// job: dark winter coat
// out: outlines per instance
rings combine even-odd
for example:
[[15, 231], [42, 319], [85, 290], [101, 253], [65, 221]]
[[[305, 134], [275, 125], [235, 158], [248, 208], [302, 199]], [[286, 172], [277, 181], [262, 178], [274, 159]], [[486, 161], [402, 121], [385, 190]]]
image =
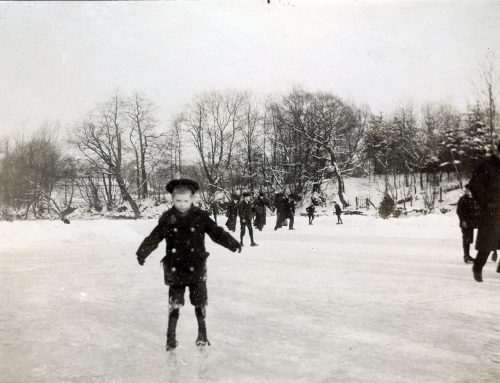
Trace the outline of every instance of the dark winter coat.
[[253, 205], [253, 209], [255, 213], [255, 219], [254, 224], [257, 228], [262, 229], [262, 228], [266, 223], [266, 206], [271, 209], [269, 201], [265, 198], [259, 197], [254, 201]]
[[309, 216], [313, 216], [315, 212], [315, 208], [314, 204], [312, 204], [306, 208], [306, 212], [307, 212]]
[[152, 251], [156, 249], [162, 240], [166, 239], [166, 255], [162, 260], [164, 271], [165, 284], [172, 286], [193, 284], [206, 279], [206, 260], [209, 254], [205, 249], [205, 233], [209, 235], [212, 240], [234, 252], [239, 248], [239, 243], [228, 233], [222, 228], [216, 225], [207, 212], [193, 206], [184, 217], [173, 207], [164, 213], [160, 218], [158, 224], [148, 237], [144, 239], [136, 253], [139, 258], [146, 259]]
[[226, 217], [229, 217], [228, 218], [225, 225], [230, 230], [234, 232], [236, 227], [236, 221], [238, 214], [238, 203], [234, 201], [230, 201], [226, 213]]
[[342, 211], [339, 205], [336, 203], [334, 206], [335, 210], [335, 214], [337, 215], [341, 215]]
[[463, 223], [465, 222], [467, 228], [472, 228], [470, 229], [478, 228], [480, 220], [481, 214], [480, 208], [476, 201], [470, 196], [464, 195], [457, 201], [457, 214], [459, 218], [460, 222], [460, 227], [464, 228]]
[[238, 209], [238, 213], [240, 220], [240, 221], [251, 222], [253, 218], [253, 216], [252, 207], [250, 203], [245, 200], [244, 200], [239, 203]]
[[476, 244], [476, 250], [484, 252], [489, 252], [496, 249], [500, 249], [500, 159], [496, 156], [492, 156], [477, 167], [474, 171], [470, 181], [468, 187], [479, 206], [481, 211], [481, 216]]
[[289, 199], [285, 199], [283, 203], [283, 218], [289, 218], [295, 214], [295, 203], [294, 201]]

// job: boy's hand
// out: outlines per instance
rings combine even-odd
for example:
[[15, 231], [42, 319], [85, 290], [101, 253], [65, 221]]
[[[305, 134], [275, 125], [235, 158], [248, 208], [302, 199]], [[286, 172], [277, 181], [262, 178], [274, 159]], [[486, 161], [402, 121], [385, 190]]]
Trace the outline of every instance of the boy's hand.
[[238, 253], [241, 253], [242, 249], [241, 245], [238, 245], [237, 249]]
[[139, 264], [139, 265], [143, 266], [145, 262], [145, 259], [138, 256], [137, 259], [137, 260]]

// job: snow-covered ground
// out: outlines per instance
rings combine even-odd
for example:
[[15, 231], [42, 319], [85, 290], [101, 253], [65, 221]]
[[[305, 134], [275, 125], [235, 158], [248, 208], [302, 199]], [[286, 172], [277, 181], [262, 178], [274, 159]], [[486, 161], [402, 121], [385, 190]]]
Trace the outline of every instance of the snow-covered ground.
[[345, 225], [336, 225], [332, 216], [318, 217], [313, 226], [308, 226], [306, 218], [298, 216], [295, 231], [272, 231], [273, 216], [263, 232], [256, 232], [257, 248], [245, 247], [241, 254], [232, 253], [207, 241], [210, 254], [208, 265], [209, 280], [208, 332], [212, 345], [205, 354], [195, 348], [196, 322], [193, 308], [188, 305], [182, 309], [178, 327], [179, 346], [175, 359], [164, 351], [167, 316], [167, 293], [159, 262], [164, 251], [163, 244], [140, 268], [133, 253], [155, 224], [156, 220], [82, 220], [66, 225], [59, 221], [30, 221], [0, 222], [0, 252], [2, 268], [0, 279], [0, 382], [303, 382], [500, 382], [500, 277], [491, 261], [485, 266], [483, 284], [473, 282], [470, 266], [462, 263], [460, 235], [456, 217], [451, 215], [429, 215], [383, 221], [372, 217], [344, 216]]

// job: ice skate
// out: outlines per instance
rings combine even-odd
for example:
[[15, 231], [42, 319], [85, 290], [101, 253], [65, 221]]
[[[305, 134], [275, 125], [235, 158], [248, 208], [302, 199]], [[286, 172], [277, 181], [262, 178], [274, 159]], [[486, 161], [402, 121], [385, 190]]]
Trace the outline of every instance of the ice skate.
[[469, 263], [473, 263], [474, 259], [474, 257], [473, 259], [470, 255], [466, 255], [465, 257], [464, 255], [464, 263], [469, 264]]
[[258, 246], [258, 244], [254, 242], [253, 242], [249, 245], [253, 247]]
[[201, 347], [210, 346], [210, 344], [209, 340], [205, 337], [201, 335], [198, 335], [198, 336], [195, 343], [197, 345], [195, 346]]
[[479, 282], [483, 282], [482, 276], [482, 272], [480, 271], [475, 271], [473, 268], [472, 272], [473, 270], [473, 276], [475, 281]]
[[173, 340], [167, 340], [166, 347], [166, 351], [174, 351], [178, 345], [178, 343], [175, 339]]
[[492, 255], [491, 259], [492, 259], [493, 262], [496, 262], [497, 260], [497, 252], [495, 251]]

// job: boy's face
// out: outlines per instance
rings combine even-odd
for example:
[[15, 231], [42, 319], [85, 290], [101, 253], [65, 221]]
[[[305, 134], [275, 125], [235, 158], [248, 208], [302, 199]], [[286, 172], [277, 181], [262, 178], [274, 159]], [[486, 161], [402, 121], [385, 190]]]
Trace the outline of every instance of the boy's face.
[[183, 192], [179, 193], [174, 191], [173, 196], [172, 194], [174, 207], [179, 211], [179, 212], [184, 213], [188, 211], [192, 205], [193, 201], [193, 193], [189, 192]]

